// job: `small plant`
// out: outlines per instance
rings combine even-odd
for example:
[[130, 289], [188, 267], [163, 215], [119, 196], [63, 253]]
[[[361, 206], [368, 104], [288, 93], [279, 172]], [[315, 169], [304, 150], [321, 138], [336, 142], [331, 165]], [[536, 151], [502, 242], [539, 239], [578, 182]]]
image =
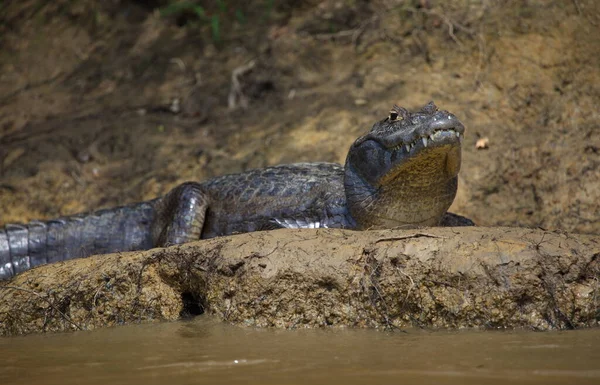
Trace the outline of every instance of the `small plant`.
[[[241, 8], [228, 5], [226, 0], [215, 0], [210, 8], [201, 6], [199, 1], [175, 1], [159, 9], [161, 17], [175, 17], [178, 25], [205, 26], [209, 28], [213, 42], [220, 43], [223, 37], [223, 30], [227, 22], [232, 20], [241, 25], [248, 23], [247, 14]], [[271, 15], [275, 2], [274, 0], [265, 0], [260, 22], [264, 22]]]

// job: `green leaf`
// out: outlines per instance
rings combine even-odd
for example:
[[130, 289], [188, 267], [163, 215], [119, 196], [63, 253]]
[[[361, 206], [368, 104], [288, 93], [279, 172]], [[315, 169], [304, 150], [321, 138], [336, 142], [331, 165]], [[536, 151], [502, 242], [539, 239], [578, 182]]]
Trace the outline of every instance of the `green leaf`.
[[198, 6], [194, 6], [193, 10], [196, 15], [197, 15], [199, 19], [204, 20], [206, 20], [207, 19], [205, 11], [203, 7], [196, 5]]
[[219, 17], [216, 15], [211, 17], [211, 29], [213, 37], [214, 42], [219, 42], [220, 40], [220, 28]]
[[227, 9], [225, 2], [222, 0], [217, 0], [216, 2], [219, 9], [221, 13], [226, 13]]
[[239, 9], [238, 8], [235, 12], [235, 14], [237, 21], [241, 24], [245, 24], [246, 22], [246, 18], [242, 11]]
[[192, 9], [192, 8], [196, 5], [191, 2], [182, 2], [178, 3], [172, 3], [160, 9], [160, 15], [163, 17], [170, 16], [176, 14], [178, 14], [186, 10]]

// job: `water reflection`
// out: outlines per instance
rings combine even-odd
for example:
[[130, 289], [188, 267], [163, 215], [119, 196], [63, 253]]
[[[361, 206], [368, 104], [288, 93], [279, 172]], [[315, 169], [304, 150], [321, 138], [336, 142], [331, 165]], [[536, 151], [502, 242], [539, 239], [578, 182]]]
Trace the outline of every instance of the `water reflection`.
[[325, 384], [402, 383], [470, 384], [518, 382], [536, 384], [569, 383], [600, 383], [600, 330], [542, 333], [522, 332], [432, 332], [413, 330], [404, 333], [367, 330], [301, 330], [291, 331], [241, 328], [227, 325], [205, 316], [192, 321], [152, 325], [130, 326], [95, 331], [9, 338], [0, 338], [0, 384], [195, 384], [199, 383], [290, 384], [302, 383]]

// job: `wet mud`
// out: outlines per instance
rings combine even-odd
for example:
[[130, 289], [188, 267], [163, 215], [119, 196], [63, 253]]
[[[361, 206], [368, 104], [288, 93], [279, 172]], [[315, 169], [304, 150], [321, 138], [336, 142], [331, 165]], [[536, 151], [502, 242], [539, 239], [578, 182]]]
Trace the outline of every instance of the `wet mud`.
[[600, 243], [592, 236], [553, 233], [540, 230], [509, 228], [462, 227], [415, 230], [356, 231], [324, 229], [280, 230], [217, 238], [163, 249], [99, 256], [43, 266], [20, 275], [0, 287], [0, 333], [7, 335], [46, 331], [84, 330], [130, 323], [174, 320], [180, 317], [207, 313], [231, 323], [247, 326], [290, 328], [321, 327], [362, 327], [395, 329], [411, 327], [456, 329], [473, 328], [495, 329], [522, 328], [533, 330], [569, 329], [598, 326], [600, 257]]

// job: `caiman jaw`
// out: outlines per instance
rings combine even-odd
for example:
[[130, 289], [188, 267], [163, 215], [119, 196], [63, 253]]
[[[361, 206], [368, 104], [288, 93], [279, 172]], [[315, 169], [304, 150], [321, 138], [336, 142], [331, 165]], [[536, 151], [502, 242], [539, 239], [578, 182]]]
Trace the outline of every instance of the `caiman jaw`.
[[465, 130], [456, 130], [459, 128], [453, 126], [449, 128], [439, 128], [434, 130], [431, 134], [425, 135], [413, 140], [412, 142], [405, 142], [401, 140], [394, 145], [394, 141], [390, 146], [385, 146], [390, 150], [394, 150], [398, 151], [404, 149], [409, 154], [418, 144], [422, 144], [422, 148], [426, 148], [429, 146], [434, 146], [450, 142], [456, 137], [460, 144], [462, 142], [461, 132]]
[[446, 130], [439, 130], [428, 136], [424, 136], [409, 143], [401, 143], [389, 149], [398, 151], [404, 148], [408, 154], [411, 150], [415, 148], [416, 144], [420, 141], [425, 149], [429, 145], [435, 145], [435, 143], [440, 141], [444, 139], [447, 134], [456, 136], [462, 143], [462, 139], [460, 137], [460, 133], [452, 129]]
[[[389, 140], [385, 150], [391, 153], [391, 157], [396, 159], [395, 164], [391, 165], [390, 169], [380, 180], [380, 184], [384, 184], [391, 179], [398, 177], [406, 178], [409, 175], [397, 175], [407, 171], [407, 168], [417, 168], [422, 174], [431, 167], [428, 163], [434, 161], [435, 157], [439, 160], [445, 159], [443, 165], [439, 164], [435, 167], [443, 167], [442, 169], [432, 170], [433, 173], [443, 172], [448, 178], [455, 177], [460, 170], [461, 146], [464, 130], [464, 126], [457, 121], [459, 125], [449, 125], [433, 128], [433, 131], [427, 130], [424, 134], [409, 142], [405, 139], [397, 144]], [[438, 178], [443, 176], [438, 174]]]

